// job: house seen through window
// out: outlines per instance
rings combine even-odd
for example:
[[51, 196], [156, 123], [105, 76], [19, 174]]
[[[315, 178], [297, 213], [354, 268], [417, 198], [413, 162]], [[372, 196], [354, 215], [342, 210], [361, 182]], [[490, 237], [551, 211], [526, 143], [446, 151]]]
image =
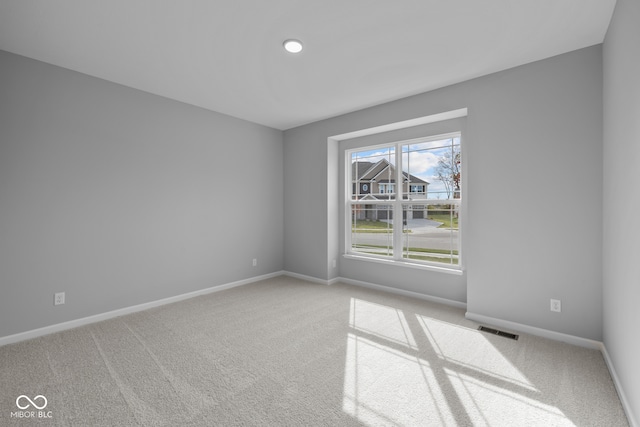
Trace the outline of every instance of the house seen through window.
[[458, 268], [461, 264], [459, 221], [463, 196], [461, 182], [462, 158], [459, 132], [440, 136], [349, 150], [347, 152], [349, 191], [346, 202], [348, 211], [347, 253], [375, 258], [400, 260]]

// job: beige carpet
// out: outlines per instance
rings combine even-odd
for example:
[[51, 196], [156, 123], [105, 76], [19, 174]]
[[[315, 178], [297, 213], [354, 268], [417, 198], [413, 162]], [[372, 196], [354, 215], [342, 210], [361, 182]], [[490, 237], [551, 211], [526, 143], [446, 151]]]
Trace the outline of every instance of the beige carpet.
[[[462, 310], [346, 285], [322, 286], [287, 277], [280, 277], [0, 348], [0, 425], [120, 426], [302, 425], [355, 426], [627, 426], [626, 418], [600, 352], [526, 335], [515, 341], [477, 331], [477, 325], [465, 319]], [[47, 418], [17, 418], [17, 403], [27, 411]]]

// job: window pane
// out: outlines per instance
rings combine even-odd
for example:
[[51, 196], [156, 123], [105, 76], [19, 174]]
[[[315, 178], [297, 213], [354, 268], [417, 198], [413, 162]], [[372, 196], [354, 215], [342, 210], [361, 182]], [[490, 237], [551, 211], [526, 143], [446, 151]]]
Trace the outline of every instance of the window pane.
[[440, 203], [427, 205], [409, 204], [403, 204], [404, 231], [403, 236], [403, 258], [455, 265], [459, 265], [459, 243], [458, 234], [459, 206], [455, 204]]
[[403, 186], [403, 200], [438, 199], [460, 199], [461, 162], [459, 137], [452, 137], [439, 140], [431, 141], [414, 144], [407, 144], [402, 146], [403, 178], [405, 182]]
[[352, 182], [350, 199], [354, 200], [366, 199], [381, 200], [391, 200], [395, 199], [395, 147], [388, 147], [356, 152], [351, 154], [351, 178]]
[[392, 206], [386, 205], [357, 204], [352, 206], [351, 213], [352, 224], [351, 231], [351, 251], [376, 255], [389, 256], [393, 256], [393, 224], [392, 226], [393, 213]]

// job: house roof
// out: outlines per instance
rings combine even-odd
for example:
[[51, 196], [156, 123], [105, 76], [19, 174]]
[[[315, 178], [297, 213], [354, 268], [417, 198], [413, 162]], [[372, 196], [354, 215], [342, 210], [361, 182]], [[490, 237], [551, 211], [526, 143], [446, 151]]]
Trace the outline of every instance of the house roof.
[[[357, 180], [362, 181], [373, 181], [381, 183], [394, 183], [396, 179], [376, 179], [383, 171], [389, 167], [394, 168], [386, 159], [382, 159], [376, 163], [370, 162], [361, 162], [357, 161], [352, 163], [352, 177], [356, 177]], [[414, 184], [429, 184], [429, 182], [403, 171], [402, 173], [406, 183], [408, 181]]]
[[363, 175], [376, 163], [368, 162], [358, 162], [358, 161], [352, 163], [352, 169], [351, 174], [352, 177], [356, 177], [356, 179], [361, 180]]

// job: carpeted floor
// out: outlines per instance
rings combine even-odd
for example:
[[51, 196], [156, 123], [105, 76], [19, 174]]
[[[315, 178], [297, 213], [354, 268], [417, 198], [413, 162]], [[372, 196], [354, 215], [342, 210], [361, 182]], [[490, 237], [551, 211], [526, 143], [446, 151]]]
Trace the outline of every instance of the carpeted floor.
[[[477, 325], [465, 319], [463, 310], [346, 285], [322, 286], [283, 276], [11, 345], [0, 347], [0, 425], [121, 426], [303, 425], [353, 426], [628, 426], [625, 415], [600, 352], [526, 335], [515, 341], [477, 331]], [[18, 418], [18, 404], [37, 418]]]

